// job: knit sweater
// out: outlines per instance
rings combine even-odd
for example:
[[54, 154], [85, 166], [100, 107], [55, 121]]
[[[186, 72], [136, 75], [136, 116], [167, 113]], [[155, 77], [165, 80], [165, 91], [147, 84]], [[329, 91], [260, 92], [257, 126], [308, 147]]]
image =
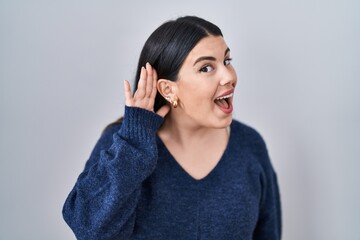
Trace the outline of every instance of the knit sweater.
[[150, 111], [133, 107], [126, 107], [123, 122], [115, 125], [106, 130], [99, 139], [73, 189], [66, 200], [63, 209], [63, 217], [79, 240], [147, 239], [224, 240], [241, 239], [246, 240], [255, 239], [280, 240], [281, 230], [281, 218], [279, 192], [275, 173], [270, 162], [264, 141], [255, 130], [233, 119], [230, 128], [230, 137], [227, 147], [215, 168], [204, 178], [197, 180], [190, 176], [176, 161], [156, 133], [163, 121], [161, 117]]

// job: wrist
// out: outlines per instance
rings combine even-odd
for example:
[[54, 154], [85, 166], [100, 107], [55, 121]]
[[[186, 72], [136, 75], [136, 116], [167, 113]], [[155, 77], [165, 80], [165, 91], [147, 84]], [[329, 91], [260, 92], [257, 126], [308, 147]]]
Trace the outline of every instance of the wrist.
[[147, 141], [154, 138], [158, 129], [162, 124], [164, 120], [162, 117], [151, 111], [142, 108], [125, 106], [125, 111], [123, 123], [121, 129], [122, 135], [127, 138], [137, 138], [143, 141]]

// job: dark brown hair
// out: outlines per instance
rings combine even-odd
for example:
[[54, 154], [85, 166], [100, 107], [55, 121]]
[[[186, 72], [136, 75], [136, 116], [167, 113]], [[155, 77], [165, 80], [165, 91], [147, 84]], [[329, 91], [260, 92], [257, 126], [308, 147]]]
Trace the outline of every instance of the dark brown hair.
[[[209, 35], [216, 36], [223, 36], [221, 30], [215, 25], [201, 18], [193, 16], [187, 16], [166, 22], [157, 28], [149, 37], [145, 43], [140, 55], [136, 73], [135, 82], [133, 91], [136, 92], [136, 87], [140, 77], [140, 70], [148, 61], [157, 72], [158, 78], [167, 79], [173, 81], [177, 80], [178, 73], [185, 59], [189, 53], [201, 39]], [[154, 112], [155, 112], [168, 102], [157, 92], [154, 105]], [[121, 122], [123, 118], [121, 118], [107, 126], [105, 130], [109, 127], [117, 123]]]

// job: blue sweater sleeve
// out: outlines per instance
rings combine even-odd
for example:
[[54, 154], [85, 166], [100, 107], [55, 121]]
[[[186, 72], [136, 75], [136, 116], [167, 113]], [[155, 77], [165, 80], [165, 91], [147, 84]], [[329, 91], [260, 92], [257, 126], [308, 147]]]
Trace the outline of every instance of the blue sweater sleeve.
[[95, 240], [126, 239], [132, 234], [135, 221], [135, 211], [140, 194], [141, 183], [152, 173], [155, 168], [157, 160], [156, 133], [164, 119], [152, 112], [143, 109], [131, 107], [125, 107], [125, 113], [123, 122], [120, 126], [111, 128], [102, 134], [85, 166], [84, 171], [80, 174], [74, 187], [67, 198], [63, 208], [63, 217], [75, 234], [78, 240]]
[[259, 215], [257, 224], [254, 232], [253, 239], [256, 240], [265, 240], [269, 239], [273, 240], [277, 240], [281, 239], [281, 233], [282, 229], [281, 222], [281, 210], [280, 197], [277, 179], [276, 174], [274, 170], [270, 161], [265, 143], [259, 134], [256, 149], [260, 160], [261, 158], [260, 165], [262, 166], [263, 172], [260, 179], [262, 187], [262, 195], [261, 199]]

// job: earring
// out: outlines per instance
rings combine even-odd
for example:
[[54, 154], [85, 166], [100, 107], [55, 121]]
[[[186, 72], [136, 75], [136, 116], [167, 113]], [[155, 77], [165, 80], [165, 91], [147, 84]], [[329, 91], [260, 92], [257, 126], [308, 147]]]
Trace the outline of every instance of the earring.
[[179, 105], [178, 104], [177, 100], [172, 101], [171, 98], [172, 97], [166, 96], [165, 98], [169, 103], [170, 101], [170, 105], [171, 103], [174, 109], [175, 108]]

